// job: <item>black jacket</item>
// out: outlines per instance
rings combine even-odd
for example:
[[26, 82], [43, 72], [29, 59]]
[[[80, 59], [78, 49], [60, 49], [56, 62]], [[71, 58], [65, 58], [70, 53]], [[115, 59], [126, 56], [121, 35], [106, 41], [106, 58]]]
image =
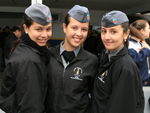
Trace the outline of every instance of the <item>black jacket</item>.
[[5, 37], [4, 50], [4, 58], [5, 58], [9, 59], [9, 55], [14, 41], [16, 41], [18, 39], [14, 33], [11, 33], [11, 34], [6, 37]]
[[[37, 48], [42, 48], [30, 40], [29, 39], [28, 41], [29, 37], [25, 36], [20, 38], [24, 41], [21, 40], [20, 44], [18, 45], [13, 53], [10, 58], [10, 60], [4, 72], [0, 89], [0, 108], [6, 112], [7, 113], [43, 113], [44, 111], [44, 102], [48, 85], [47, 84], [47, 73], [46, 62], [45, 57], [49, 57], [50, 56], [45, 56], [49, 51], [45, 49], [39, 49]], [[46, 51], [43, 53], [41, 52]]]
[[88, 95], [90, 92], [91, 87], [97, 71], [98, 64], [98, 60], [95, 55], [92, 54], [86, 51], [82, 48], [80, 50], [77, 56], [77, 58], [76, 56], [64, 70], [64, 68], [61, 57], [59, 52], [60, 50], [60, 46], [57, 46], [50, 49], [51, 54], [50, 58], [50, 62], [48, 66], [48, 87], [49, 85], [46, 101], [46, 113], [89, 113], [89, 104], [90, 100]]
[[94, 36], [91, 36], [85, 40], [84, 45], [84, 49], [90, 52], [91, 53], [95, 54], [97, 56], [98, 55], [97, 48], [98, 42], [98, 38]]
[[96, 77], [94, 83], [94, 87], [92, 95], [92, 113], [143, 113], [144, 109], [144, 97], [142, 87], [142, 82], [141, 78], [140, 73], [135, 63], [132, 58], [128, 55], [128, 51], [126, 47], [125, 47], [115, 56], [111, 57], [110, 62], [108, 62], [108, 59], [104, 58], [100, 64], [98, 75]]

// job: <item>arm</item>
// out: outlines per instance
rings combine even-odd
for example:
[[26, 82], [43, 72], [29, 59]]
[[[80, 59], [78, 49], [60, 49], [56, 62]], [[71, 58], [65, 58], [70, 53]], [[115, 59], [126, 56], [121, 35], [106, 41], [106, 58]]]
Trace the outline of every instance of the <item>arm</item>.
[[[141, 83], [138, 77], [138, 75], [134, 76], [130, 74], [132, 73], [125, 71], [127, 70], [123, 70], [120, 74], [119, 78], [118, 79], [113, 81], [114, 82], [112, 87], [112, 89], [113, 87], [112, 92], [107, 104], [105, 113], [136, 113], [136, 112], [138, 108], [138, 103], [140, 99], [139, 98], [141, 97], [139, 91], [142, 87]], [[137, 74], [136, 71], [135, 74]]]
[[18, 112], [21, 113], [42, 113], [44, 110], [44, 98], [46, 91], [46, 70], [43, 68], [45, 65], [41, 63], [41, 64], [36, 63], [32, 62], [23, 62], [18, 65], [18, 66], [16, 74], [17, 75], [16, 80], [17, 83], [16, 88], [17, 100], [19, 108], [20, 108]]
[[129, 54], [135, 62], [137, 65], [141, 65], [141, 62], [143, 62], [145, 58], [149, 56], [150, 54], [150, 50], [146, 48], [144, 48], [138, 53], [133, 49], [129, 49], [128, 53], [129, 51]]
[[93, 66], [91, 66], [90, 73], [91, 77], [89, 85], [89, 89], [90, 88], [89, 90], [90, 94], [93, 86], [93, 84], [94, 80], [98, 70], [98, 65], [99, 65], [97, 57], [96, 60]]
[[12, 67], [11, 63], [8, 63], [7, 67], [5, 69], [4, 73], [2, 77], [0, 91], [0, 108], [7, 113], [7, 112], [9, 113], [9, 112], [13, 113], [17, 113], [17, 109], [18, 109], [17, 105], [16, 96], [15, 97], [16, 93], [15, 88], [16, 83], [14, 78], [13, 75], [12, 68], [10, 67]]

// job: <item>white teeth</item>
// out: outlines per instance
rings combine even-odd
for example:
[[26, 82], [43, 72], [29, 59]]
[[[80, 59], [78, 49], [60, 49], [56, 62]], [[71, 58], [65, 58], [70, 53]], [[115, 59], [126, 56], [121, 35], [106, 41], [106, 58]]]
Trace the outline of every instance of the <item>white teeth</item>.
[[80, 39], [75, 39], [76, 41], [80, 41]]

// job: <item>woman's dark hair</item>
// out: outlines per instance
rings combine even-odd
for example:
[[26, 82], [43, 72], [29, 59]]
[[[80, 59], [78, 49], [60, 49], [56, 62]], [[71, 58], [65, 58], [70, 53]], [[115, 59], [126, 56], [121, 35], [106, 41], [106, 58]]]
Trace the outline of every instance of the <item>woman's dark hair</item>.
[[23, 24], [24, 25], [25, 24], [28, 28], [33, 24], [33, 20], [30, 18], [25, 14], [24, 14], [22, 18], [21, 27], [22, 32], [24, 32]]
[[70, 22], [70, 17], [72, 17], [68, 14], [67, 14], [64, 19], [64, 22], [66, 26], [67, 27]]
[[[123, 33], [126, 33], [128, 31], [129, 27], [129, 22], [124, 22], [126, 23], [122, 23], [121, 26], [123, 29]], [[129, 44], [129, 35], [126, 40], [125, 42], [124, 40], [124, 46], [125, 44], [128, 49]]]
[[146, 40], [145, 39], [141, 32], [138, 32], [142, 29], [145, 29], [146, 25], [148, 22], [145, 20], [136, 20], [136, 21], [130, 24], [130, 32], [131, 36], [134, 36], [142, 40]]
[[[33, 20], [29, 18], [25, 13], [22, 18], [21, 27], [21, 31], [23, 34], [24, 30], [23, 25], [25, 24], [28, 28], [33, 24]], [[19, 45], [20, 41], [20, 39], [19, 39], [13, 43], [11, 51], [9, 56], [11, 56], [16, 47]]]

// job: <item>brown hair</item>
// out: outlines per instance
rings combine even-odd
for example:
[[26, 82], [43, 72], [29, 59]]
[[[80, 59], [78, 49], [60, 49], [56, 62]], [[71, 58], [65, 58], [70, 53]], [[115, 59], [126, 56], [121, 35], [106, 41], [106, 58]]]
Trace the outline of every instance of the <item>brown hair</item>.
[[64, 22], [66, 26], [67, 27], [70, 22], [70, 17], [72, 17], [68, 14], [67, 13], [64, 19]]
[[142, 29], [145, 29], [146, 25], [148, 22], [145, 20], [136, 20], [136, 21], [130, 24], [130, 29], [131, 33], [130, 31], [131, 36], [134, 36], [142, 40], [146, 40], [145, 39], [141, 32], [138, 32]]
[[[121, 26], [123, 29], [123, 33], [126, 33], [128, 31], [129, 27], [129, 22], [124, 22], [126, 23], [122, 23]], [[129, 35], [126, 40], [125, 42], [124, 40], [124, 44], [128, 49], [129, 41]]]
[[[29, 18], [25, 13], [22, 18], [21, 26], [21, 30], [22, 34], [24, 31], [23, 24], [25, 24], [28, 28], [33, 24], [33, 20]], [[10, 52], [9, 56], [11, 56], [16, 47], [19, 45], [20, 41], [20, 39], [19, 39], [13, 43], [12, 48]]]

